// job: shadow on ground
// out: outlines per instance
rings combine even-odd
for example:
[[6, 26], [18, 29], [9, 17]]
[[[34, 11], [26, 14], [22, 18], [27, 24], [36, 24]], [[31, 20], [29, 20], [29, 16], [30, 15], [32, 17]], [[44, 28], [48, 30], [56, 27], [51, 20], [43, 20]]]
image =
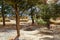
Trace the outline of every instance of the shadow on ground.
[[44, 38], [40, 38], [43, 40], [54, 40], [54, 38], [46, 37]]

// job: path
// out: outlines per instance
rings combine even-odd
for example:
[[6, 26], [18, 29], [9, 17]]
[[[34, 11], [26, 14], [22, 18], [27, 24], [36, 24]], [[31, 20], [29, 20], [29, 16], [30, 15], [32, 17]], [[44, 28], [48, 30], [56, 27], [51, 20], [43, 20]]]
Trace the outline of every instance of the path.
[[[53, 35], [48, 35], [42, 34], [38, 34], [39, 30], [31, 31], [23, 31], [22, 29], [20, 30], [21, 36], [18, 38], [21, 40], [21, 39], [24, 40], [46, 40], [44, 39], [49, 40], [47, 39], [52, 40], [53, 40]], [[15, 38], [16, 36], [16, 30], [4, 29], [1, 30], [0, 28], [0, 40], [8, 40], [12, 38]]]

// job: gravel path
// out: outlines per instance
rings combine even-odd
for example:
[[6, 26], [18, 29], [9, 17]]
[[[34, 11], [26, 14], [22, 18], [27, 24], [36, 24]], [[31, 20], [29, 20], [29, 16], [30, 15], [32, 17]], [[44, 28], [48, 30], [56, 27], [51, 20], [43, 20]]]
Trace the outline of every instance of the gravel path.
[[[46, 39], [53, 40], [53, 36], [51, 35], [38, 34], [37, 33], [36, 29], [34, 32], [30, 31], [26, 31], [20, 30], [21, 36], [18, 38], [21, 40], [21, 39], [24, 40], [46, 40], [44, 39], [48, 40]], [[0, 31], [0, 40], [10, 40], [11, 38], [15, 38], [16, 36], [16, 30], [9, 30], [3, 29], [1, 30]], [[34, 34], [32, 34], [33, 32]], [[30, 32], [30, 33], [29, 34], [29, 32]], [[36, 33], [37, 34], [35, 34], [35, 33]]]
[[[48, 35], [44, 33], [43, 35], [43, 33], [39, 33], [40, 31], [39, 30], [29, 31], [23, 31], [21, 28], [20, 32], [21, 36], [20, 35], [19, 40], [60, 40], [60, 34], [55, 34], [55, 33], [52, 35], [51, 36], [48, 32]], [[1, 29], [0, 27], [0, 40], [9, 40], [16, 37], [17, 33], [16, 34], [16, 30], [6, 29]], [[13, 22], [12, 24], [14, 24]], [[43, 31], [45, 31], [44, 29]], [[31, 21], [30, 20], [30, 22], [31, 22]]]
[[[39, 34], [38, 32], [40, 32], [38, 30], [32, 31], [26, 31], [20, 30], [21, 36], [20, 35], [19, 40], [60, 40], [60, 34], [56, 34], [52, 35], [48, 34], [50, 35], [43, 34]], [[11, 30], [3, 29], [1, 30], [0, 31], [0, 40], [9, 40], [16, 37], [16, 30]]]

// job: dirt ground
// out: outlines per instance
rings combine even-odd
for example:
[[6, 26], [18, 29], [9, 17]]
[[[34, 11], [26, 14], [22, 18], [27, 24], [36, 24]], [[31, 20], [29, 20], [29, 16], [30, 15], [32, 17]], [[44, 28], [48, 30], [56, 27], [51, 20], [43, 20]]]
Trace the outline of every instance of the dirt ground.
[[[54, 31], [50, 30], [49, 30], [45, 27], [39, 27], [35, 25], [36, 26], [27, 25], [31, 22], [27, 23], [26, 25], [21, 25], [19, 26], [20, 30], [20, 35], [21, 33], [20, 37], [15, 39], [16, 40], [60, 40], [60, 37], [59, 39], [60, 35], [60, 31], [52, 30]], [[0, 23], [0, 36], [0, 40], [10, 40], [14, 39], [17, 35], [16, 30], [16, 24], [15, 26], [14, 21], [11, 26], [11, 24], [4, 26], [1, 25], [3, 23]], [[8, 23], [7, 22], [7, 24], [8, 24]], [[25, 24], [25, 23], [24, 22], [24, 24]], [[30, 28], [31, 28], [31, 29], [30, 30]], [[27, 30], [28, 30], [28, 31], [27, 32]]]
[[[36, 29], [33, 27], [33, 30], [31, 31], [29, 30], [29, 31], [27, 31], [24, 29], [29, 28], [21, 25], [22, 28], [20, 29], [20, 34], [22, 35], [19, 37], [19, 39], [18, 38], [16, 40], [60, 40], [59, 36], [60, 37], [60, 34], [53, 31], [47, 30], [46, 28], [36, 28]], [[15, 25], [7, 25], [4, 27], [2, 25], [0, 25], [0, 40], [11, 40], [11, 39], [14, 39], [16, 37], [17, 33], [16, 33], [16, 28], [15, 28], [16, 26]], [[35, 30], [34, 30], [35, 29]]]

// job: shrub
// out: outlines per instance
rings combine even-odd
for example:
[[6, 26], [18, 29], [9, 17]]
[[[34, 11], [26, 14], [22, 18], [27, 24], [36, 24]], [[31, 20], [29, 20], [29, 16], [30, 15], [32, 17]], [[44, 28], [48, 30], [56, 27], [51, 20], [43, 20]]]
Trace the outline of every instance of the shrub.
[[45, 25], [46, 23], [43, 19], [39, 18], [41, 19], [36, 19], [37, 24], [41, 25]]
[[[7, 18], [5, 18], [5, 22], [9, 22], [11, 21]], [[0, 22], [3, 22], [2, 17], [0, 18]]]
[[0, 18], [0, 22], [2, 22], [2, 18]]

